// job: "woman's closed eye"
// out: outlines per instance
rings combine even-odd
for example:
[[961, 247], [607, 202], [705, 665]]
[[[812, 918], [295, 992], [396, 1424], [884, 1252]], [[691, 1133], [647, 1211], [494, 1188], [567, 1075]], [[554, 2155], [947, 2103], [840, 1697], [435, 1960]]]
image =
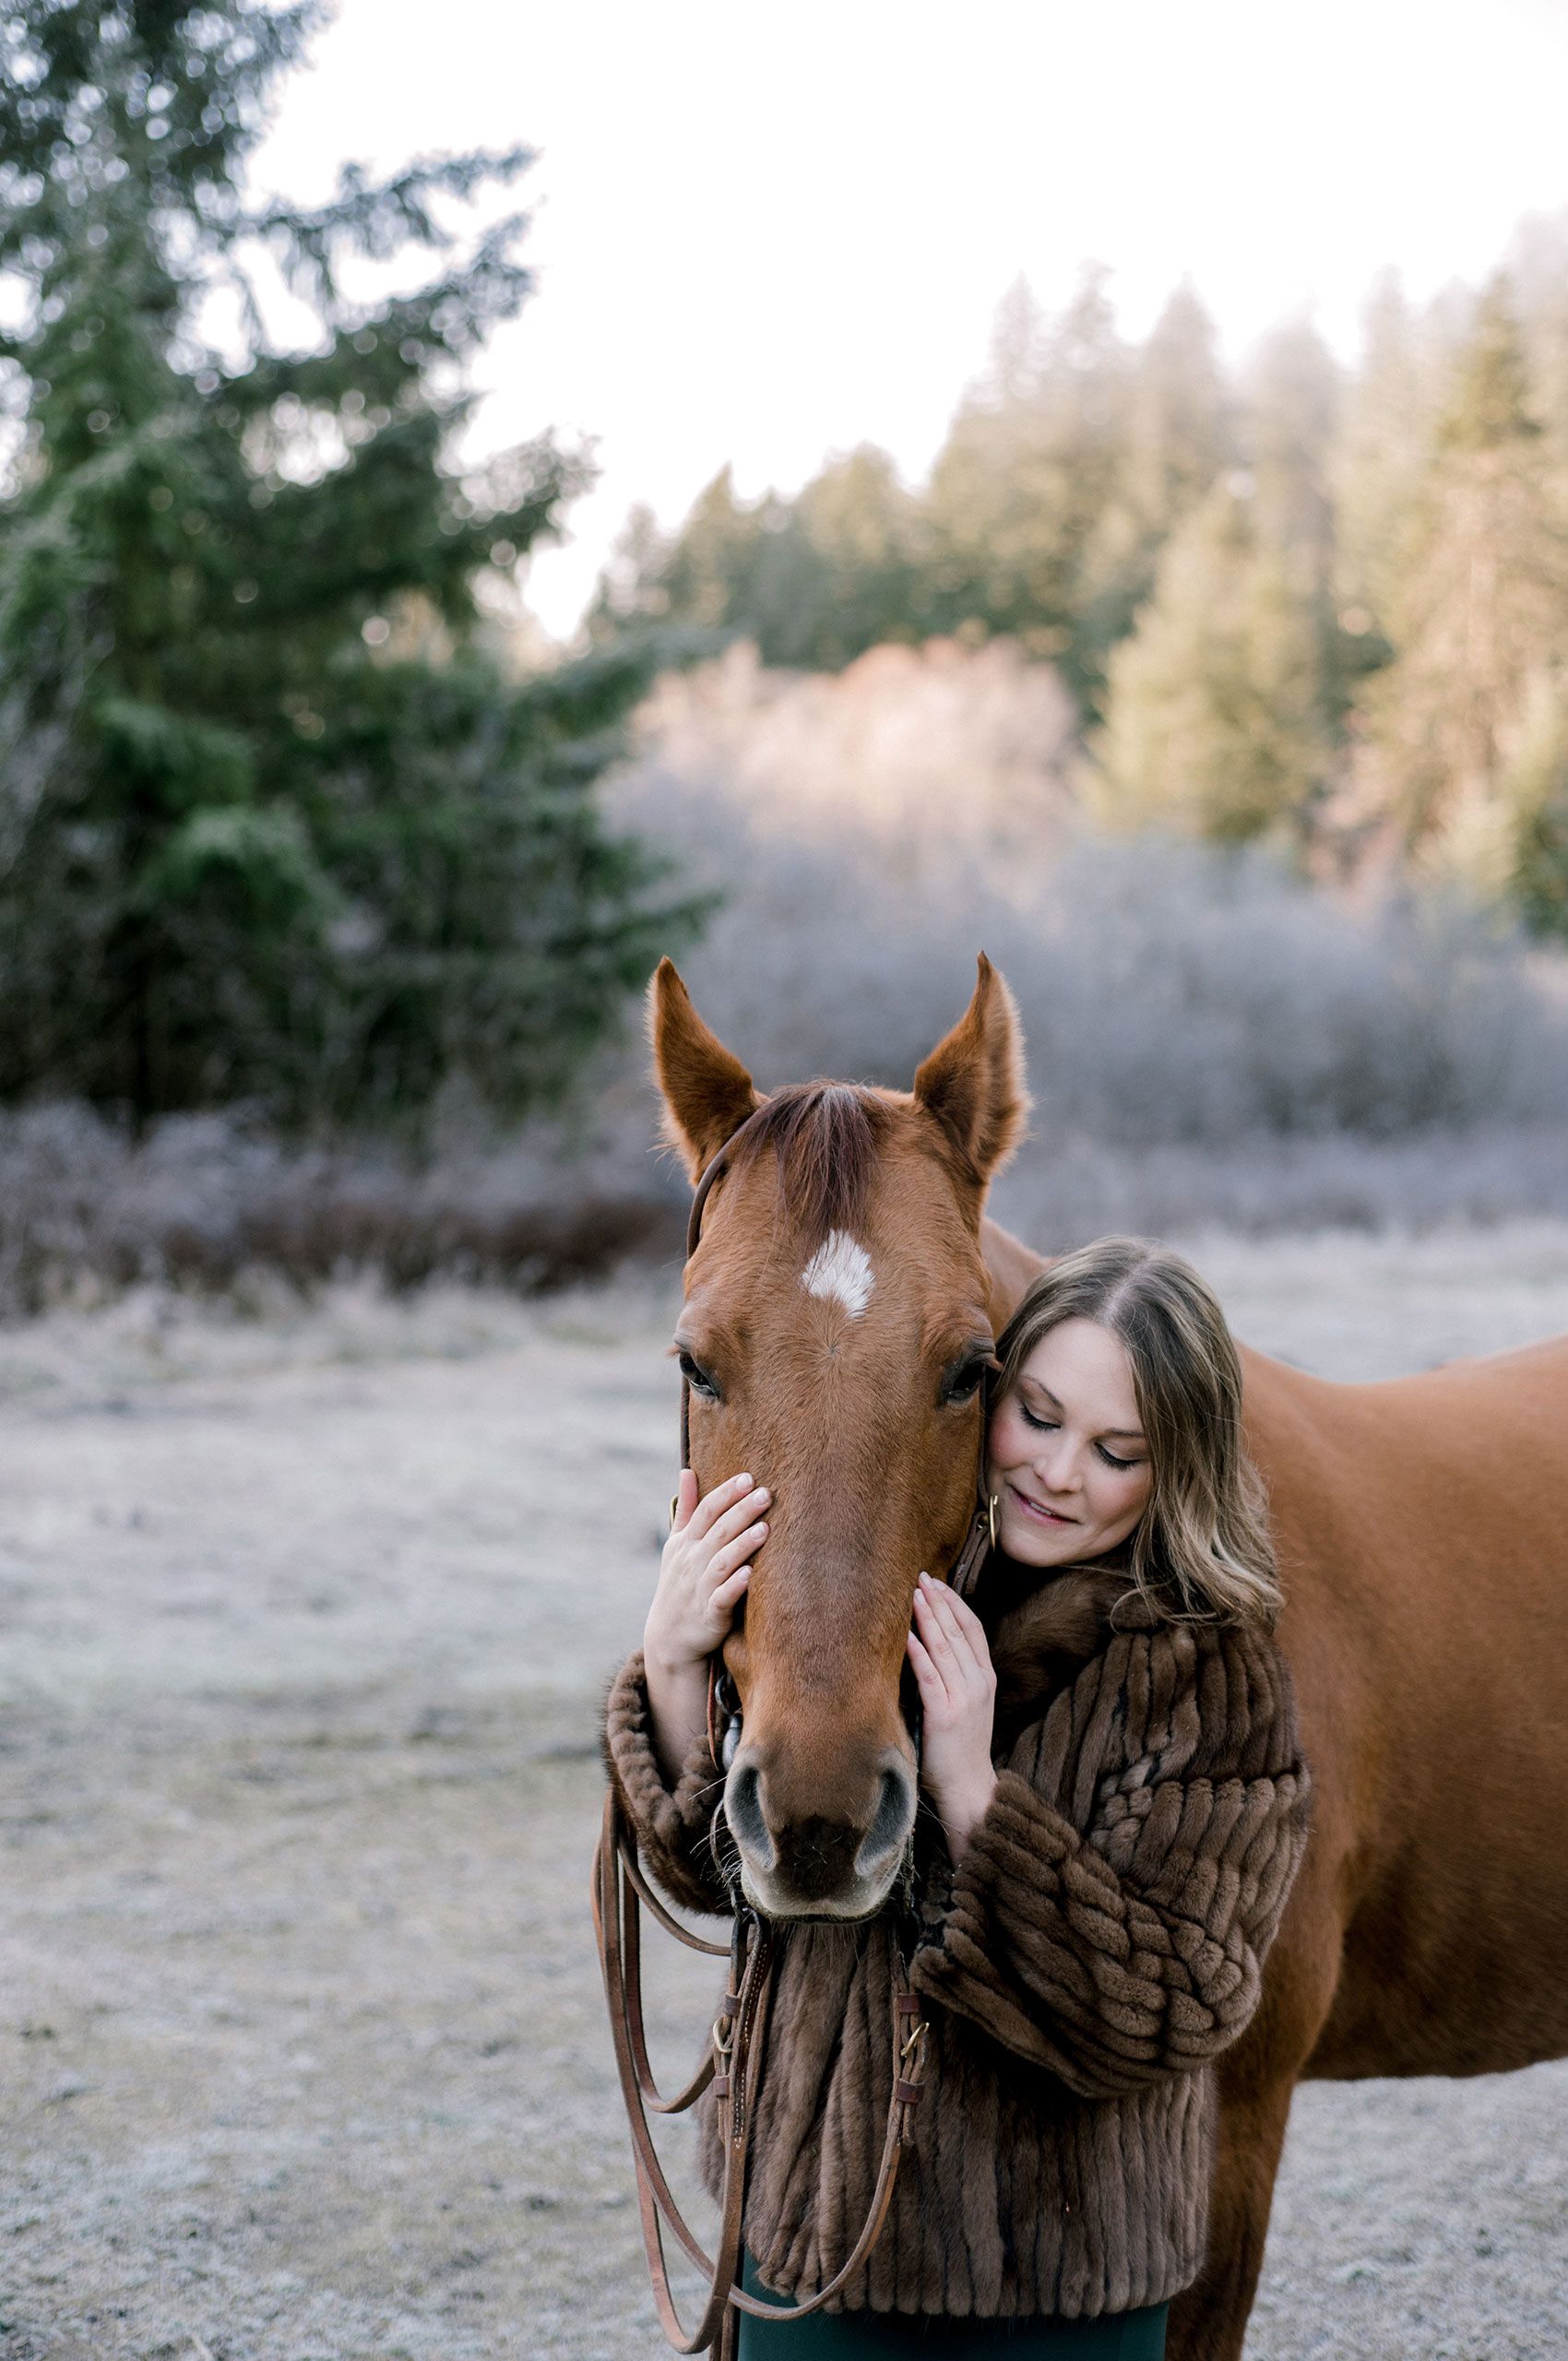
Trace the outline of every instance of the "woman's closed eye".
[[[1049, 1432], [1057, 1430], [1061, 1421], [1029, 1409], [1027, 1405], [1020, 1402], [1017, 1406], [1024, 1422], [1037, 1431]], [[1117, 1472], [1126, 1472], [1140, 1463], [1131, 1459], [1121, 1457], [1110, 1451], [1104, 1443], [1097, 1442], [1094, 1447], [1103, 1463]]]

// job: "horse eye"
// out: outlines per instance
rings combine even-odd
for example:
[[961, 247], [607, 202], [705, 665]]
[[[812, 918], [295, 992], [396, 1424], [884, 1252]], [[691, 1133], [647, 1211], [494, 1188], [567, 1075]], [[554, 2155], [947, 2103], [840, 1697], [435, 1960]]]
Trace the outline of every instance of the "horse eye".
[[717, 1383], [684, 1347], [679, 1349], [678, 1363], [683, 1376], [695, 1393], [708, 1400], [719, 1401], [719, 1394]]
[[988, 1353], [969, 1356], [948, 1370], [944, 1375], [939, 1398], [944, 1406], [962, 1404], [973, 1398], [992, 1363], [992, 1356]]

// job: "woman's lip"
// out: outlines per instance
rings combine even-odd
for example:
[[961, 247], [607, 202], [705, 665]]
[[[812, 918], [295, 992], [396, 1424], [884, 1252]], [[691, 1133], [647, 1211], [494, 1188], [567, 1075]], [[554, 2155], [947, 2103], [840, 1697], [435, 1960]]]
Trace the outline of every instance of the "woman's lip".
[[1045, 1522], [1058, 1524], [1070, 1524], [1077, 1521], [1031, 1500], [1015, 1485], [1008, 1483], [1008, 1489], [1028, 1513]]

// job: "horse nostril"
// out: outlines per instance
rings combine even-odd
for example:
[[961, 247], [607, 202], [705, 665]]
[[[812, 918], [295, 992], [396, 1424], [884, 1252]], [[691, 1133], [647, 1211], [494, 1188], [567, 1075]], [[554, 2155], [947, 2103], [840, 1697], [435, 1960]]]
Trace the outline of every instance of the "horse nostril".
[[902, 1757], [894, 1753], [882, 1773], [877, 1808], [856, 1856], [855, 1868], [861, 1875], [873, 1873], [894, 1855], [901, 1854], [908, 1839], [914, 1810], [913, 1781]]
[[742, 1850], [764, 1868], [771, 1865], [775, 1852], [763, 1812], [760, 1773], [754, 1762], [737, 1760], [730, 1770], [725, 1787], [724, 1810], [730, 1828]]

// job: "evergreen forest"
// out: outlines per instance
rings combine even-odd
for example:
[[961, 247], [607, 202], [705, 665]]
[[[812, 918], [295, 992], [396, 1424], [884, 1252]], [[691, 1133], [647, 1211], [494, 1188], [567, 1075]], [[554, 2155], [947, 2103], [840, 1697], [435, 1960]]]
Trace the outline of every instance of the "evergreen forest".
[[1359, 364], [1342, 367], [1307, 319], [1282, 326], [1238, 368], [1222, 363], [1213, 325], [1192, 289], [1180, 287], [1141, 343], [1119, 333], [1105, 270], [1088, 267], [1063, 312], [1047, 314], [1020, 282], [1001, 303], [988, 368], [961, 401], [926, 482], [909, 488], [884, 452], [868, 445], [834, 459], [795, 496], [742, 500], [723, 468], [671, 535], [636, 513], [598, 593], [593, 629], [606, 646], [630, 628], [679, 621], [754, 640], [767, 665], [837, 670], [877, 643], [1008, 637], [1057, 668], [1076, 702], [1087, 755], [1083, 790], [1093, 817], [1113, 832], [1157, 828], [1230, 846], [1261, 840], [1320, 878], [1420, 876], [1506, 908], [1543, 932], [1568, 933], [1568, 222], [1533, 220], [1490, 286], [1415, 308], [1390, 279], [1372, 295]]

